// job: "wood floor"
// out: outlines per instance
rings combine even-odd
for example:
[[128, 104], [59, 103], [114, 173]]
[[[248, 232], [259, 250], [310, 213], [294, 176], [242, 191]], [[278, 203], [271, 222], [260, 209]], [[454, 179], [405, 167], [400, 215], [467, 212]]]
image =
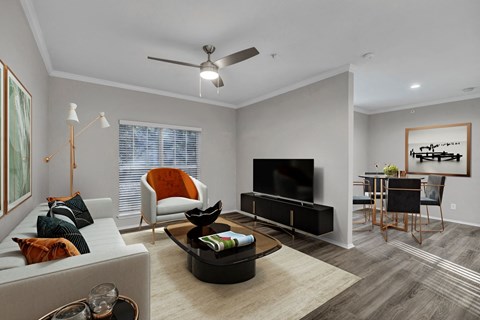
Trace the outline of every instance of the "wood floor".
[[[422, 246], [415, 242], [410, 233], [393, 230], [388, 231], [388, 243], [385, 242], [377, 226], [373, 231], [358, 231], [353, 234], [355, 248], [348, 250], [319, 240], [315, 238], [297, 233], [294, 240], [279, 228], [256, 224], [260, 230], [275, 237], [288, 246], [359, 276], [362, 280], [304, 317], [303, 320], [316, 319], [377, 319], [433, 319], [437, 320], [450, 319], [480, 319], [480, 228], [447, 222], [444, 233], [432, 233], [425, 237]], [[248, 225], [253, 225], [253, 218], [239, 213], [229, 213], [226, 218]], [[433, 227], [438, 227], [440, 223], [433, 221]]]

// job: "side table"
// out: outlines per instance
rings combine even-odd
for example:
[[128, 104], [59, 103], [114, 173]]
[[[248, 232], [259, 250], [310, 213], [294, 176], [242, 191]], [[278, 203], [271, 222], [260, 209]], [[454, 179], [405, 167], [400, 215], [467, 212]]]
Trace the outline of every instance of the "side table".
[[[136, 303], [131, 299], [125, 296], [120, 295], [113, 309], [113, 313], [110, 320], [138, 320], [138, 307]], [[71, 304], [81, 302], [86, 302], [86, 298], [71, 302], [52, 311], [47, 314], [38, 320], [51, 320], [56, 312], [61, 309]]]

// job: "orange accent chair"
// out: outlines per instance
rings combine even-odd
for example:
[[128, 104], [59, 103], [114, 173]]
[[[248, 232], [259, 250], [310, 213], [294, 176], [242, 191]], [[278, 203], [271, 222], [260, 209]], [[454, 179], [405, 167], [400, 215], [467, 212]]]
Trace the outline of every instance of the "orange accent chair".
[[141, 177], [141, 212], [140, 227], [144, 219], [152, 228], [153, 243], [155, 243], [155, 230], [157, 222], [185, 218], [184, 212], [197, 208], [203, 210], [208, 207], [207, 187], [200, 181], [190, 176], [182, 170], [174, 168], [156, 168], [151, 170], [146, 174]]

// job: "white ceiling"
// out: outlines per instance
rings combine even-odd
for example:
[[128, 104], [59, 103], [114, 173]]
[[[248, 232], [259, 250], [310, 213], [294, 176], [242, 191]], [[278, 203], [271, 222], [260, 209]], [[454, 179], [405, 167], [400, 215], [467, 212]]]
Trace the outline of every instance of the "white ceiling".
[[[197, 0], [170, 1], [158, 0], [71, 0], [21, 0], [50, 75], [106, 84], [233, 107], [241, 107], [346, 70], [353, 70], [355, 74], [355, 106], [367, 113], [373, 113], [440, 102], [480, 97], [480, 0], [304, 0], [300, 1], [256, 0], [229, 1]], [[259, 55], [219, 71], [225, 84], [218, 94], [212, 84], [204, 80], [200, 99], [198, 69], [148, 60], [147, 55], [197, 64], [207, 60], [201, 46], [212, 43], [217, 49], [212, 58], [214, 60], [254, 45], [260, 51]], [[375, 57], [369, 60], [361, 58], [365, 52], [373, 52]], [[423, 86], [416, 90], [409, 89], [410, 85], [417, 82]], [[477, 87], [467, 94], [461, 90], [467, 87]]]

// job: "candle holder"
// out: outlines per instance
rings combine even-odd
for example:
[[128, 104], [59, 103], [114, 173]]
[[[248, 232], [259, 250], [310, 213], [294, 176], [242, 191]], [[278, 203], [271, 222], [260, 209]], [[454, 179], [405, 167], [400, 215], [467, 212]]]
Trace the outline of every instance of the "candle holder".
[[119, 293], [114, 283], [102, 283], [92, 288], [86, 300], [91, 310], [93, 315], [93, 319], [108, 319], [111, 317], [114, 305], [118, 299]]

